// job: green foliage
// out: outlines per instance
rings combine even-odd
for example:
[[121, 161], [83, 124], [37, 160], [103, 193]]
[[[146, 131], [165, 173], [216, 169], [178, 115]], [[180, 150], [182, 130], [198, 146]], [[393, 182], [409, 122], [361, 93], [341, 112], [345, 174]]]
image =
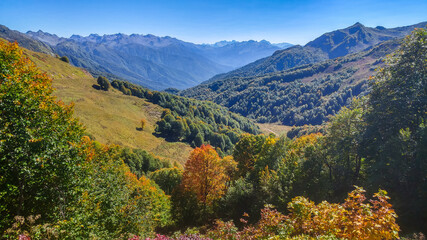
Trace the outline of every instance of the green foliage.
[[324, 146], [327, 155], [325, 164], [330, 172], [331, 172], [329, 181], [333, 186], [333, 195], [339, 199], [343, 197], [354, 185], [358, 185], [364, 180], [365, 167], [363, 159], [359, 153], [361, 146], [363, 132], [365, 131], [366, 125], [363, 118], [367, 110], [366, 99], [355, 99], [349, 108], [343, 107], [337, 115], [331, 118], [327, 130]]
[[[319, 63], [303, 65], [282, 71], [271, 71], [272, 69], [260, 73], [256, 71], [252, 74], [241, 76], [237, 75], [200, 85], [180, 92], [184, 96], [205, 100], [210, 100], [227, 107], [232, 111], [262, 123], [280, 123], [290, 126], [296, 125], [301, 126], [306, 124], [317, 125], [327, 121], [329, 115], [335, 115], [341, 107], [349, 105], [353, 97], [366, 95], [369, 91], [368, 79], [373, 73], [373, 69], [367, 69], [363, 67], [368, 63], [374, 64], [374, 60], [383, 57], [397, 48], [400, 42], [396, 41], [386, 42], [369, 50], [332, 60], [327, 60]], [[277, 67], [275, 63], [271, 68]], [[276, 64], [287, 64], [280, 62]]]
[[83, 129], [80, 125], [72, 116], [72, 106], [66, 106], [56, 100], [52, 95], [51, 80], [44, 74], [35, 68], [34, 64], [24, 57], [17, 44], [7, 44], [0, 41], [0, 181], [0, 232], [9, 226], [14, 216], [25, 216], [42, 214], [44, 221], [56, 219], [65, 214], [68, 203], [76, 198], [72, 191], [77, 183], [75, 177], [79, 172], [84, 159], [78, 156], [76, 150], [71, 144], [79, 141], [83, 133]]
[[135, 174], [138, 178], [147, 174], [163, 168], [167, 168], [170, 167], [170, 163], [165, 161], [160, 160], [144, 150], [140, 149], [135, 149], [123, 148], [120, 154], [120, 158], [123, 159], [124, 163], [130, 168], [131, 172]]
[[171, 195], [174, 189], [181, 183], [183, 174], [183, 171], [176, 167], [172, 167], [174, 168], [163, 168], [155, 171], [150, 174], [149, 176], [167, 195]]
[[419, 28], [406, 38], [400, 49], [386, 60], [386, 67], [378, 72], [372, 83], [372, 92], [368, 101], [370, 109], [366, 116], [367, 129], [364, 133], [361, 151], [366, 158], [368, 181], [373, 187], [381, 186], [387, 189], [396, 201], [397, 205], [397, 211], [405, 225], [410, 227], [427, 229], [426, 225], [420, 223], [427, 222], [426, 191], [427, 181], [425, 177], [427, 173], [427, 165], [425, 159], [425, 150], [427, 146], [425, 140], [425, 126], [427, 119], [427, 31]]
[[244, 134], [236, 145], [233, 152], [233, 156], [234, 160], [238, 163], [239, 175], [244, 177], [248, 172], [254, 168], [255, 162], [261, 150], [261, 148], [264, 143], [266, 139], [264, 135], [258, 135], [256, 136], [248, 134]]
[[130, 237], [131, 234], [135, 234], [144, 235], [153, 232], [155, 226], [165, 225], [170, 222], [169, 211], [170, 206], [169, 199], [157, 186], [144, 176], [138, 179], [134, 174], [130, 173], [129, 169], [120, 158], [120, 149], [114, 147], [100, 146], [88, 140], [84, 140], [79, 148], [88, 158], [89, 163], [86, 167], [86, 176], [82, 176], [80, 184], [81, 189], [78, 201], [71, 207], [72, 213], [71, 217], [59, 223], [62, 230], [65, 230], [65, 237], [73, 239], [88, 239], [96, 237], [113, 239]]
[[70, 63], [70, 62], [67, 56], [63, 56], [59, 58], [61, 61], [68, 63]]
[[111, 85], [107, 78], [103, 77], [104, 76], [99, 76], [97, 80], [97, 82], [102, 90], [107, 91], [108, 91], [111, 86]]
[[292, 141], [284, 137], [280, 138], [260, 136], [254, 136], [246, 135], [236, 144], [236, 148], [233, 156], [238, 163], [239, 174], [240, 178], [232, 182], [227, 193], [224, 197], [222, 201], [223, 212], [227, 212], [226, 216], [236, 220], [246, 211], [253, 216], [257, 216], [261, 208], [266, 204], [272, 204], [283, 210], [287, 210], [283, 208], [290, 199], [298, 193], [305, 194], [305, 190], [313, 190], [309, 194], [316, 193], [318, 185], [311, 184], [317, 177], [315, 169], [311, 169], [311, 163], [307, 165], [308, 162], [317, 160], [320, 147], [318, 141], [321, 135], [312, 134]]
[[[84, 135], [83, 127], [72, 116], [72, 106], [66, 106], [56, 100], [52, 95], [51, 80], [37, 69], [23, 54], [16, 44], [7, 44], [0, 42], [0, 186], [0, 230], [4, 239], [16, 239], [18, 234], [25, 234], [34, 239], [58, 238], [63, 239], [83, 239], [104, 238], [109, 239], [126, 238], [133, 234], [147, 235], [153, 232], [155, 227], [165, 225], [170, 221], [170, 200], [153, 182], [143, 176], [139, 179], [131, 172], [120, 157], [122, 152], [116, 147], [107, 147], [92, 141]], [[155, 170], [161, 167], [149, 157], [148, 170]], [[137, 157], [147, 153], [134, 152]]]
[[111, 85], [125, 94], [144, 98], [153, 103], [157, 104], [166, 109], [163, 113], [161, 119], [157, 124], [155, 131], [158, 135], [174, 141], [181, 141], [189, 143], [195, 147], [199, 147], [203, 144], [210, 144], [218, 149], [219, 153], [231, 153], [233, 146], [239, 139], [239, 135], [245, 132], [255, 134], [259, 133], [259, 128], [247, 119], [239, 115], [230, 112], [225, 108], [210, 102], [194, 100], [177, 96], [164, 92], [150, 91], [144, 88], [125, 82], [114, 80]]

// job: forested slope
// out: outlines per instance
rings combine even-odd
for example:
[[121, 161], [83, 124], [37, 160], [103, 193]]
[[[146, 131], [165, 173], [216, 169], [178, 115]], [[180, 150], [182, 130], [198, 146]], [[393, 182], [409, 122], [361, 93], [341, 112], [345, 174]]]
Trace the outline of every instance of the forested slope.
[[400, 40], [393, 40], [378, 45], [369, 50], [335, 59], [313, 64], [304, 65], [287, 70], [251, 77], [236, 77], [219, 80], [194, 87], [180, 92], [181, 95], [193, 98], [213, 101], [227, 107], [232, 111], [243, 115], [262, 123], [267, 122], [277, 122], [288, 125], [320, 124], [326, 121], [328, 116], [337, 113], [341, 107], [349, 104], [353, 97], [366, 95], [369, 91], [368, 79], [374, 72], [375, 68], [382, 66], [382, 59], [398, 48]]

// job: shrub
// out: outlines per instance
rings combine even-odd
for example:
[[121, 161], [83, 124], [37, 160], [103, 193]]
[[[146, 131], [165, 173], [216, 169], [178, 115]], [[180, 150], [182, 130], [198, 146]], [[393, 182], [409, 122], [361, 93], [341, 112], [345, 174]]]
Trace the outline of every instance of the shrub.
[[69, 58], [67, 56], [63, 56], [59, 58], [61, 61], [68, 63], [70, 63]]
[[99, 76], [97, 80], [97, 82], [102, 90], [107, 91], [108, 91], [111, 86], [110, 83], [107, 78], [103, 77], [104, 76]]

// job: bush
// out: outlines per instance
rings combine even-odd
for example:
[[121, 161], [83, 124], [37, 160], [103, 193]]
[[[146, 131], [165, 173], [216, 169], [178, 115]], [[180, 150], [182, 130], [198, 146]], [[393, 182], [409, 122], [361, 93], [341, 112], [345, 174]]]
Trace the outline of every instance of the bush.
[[71, 63], [70, 62], [67, 56], [62, 56], [64, 57], [60, 57], [60, 60], [67, 63]]
[[99, 76], [97, 80], [97, 82], [102, 90], [107, 91], [108, 91], [111, 86], [110, 83], [107, 78], [103, 77], [104, 76]]

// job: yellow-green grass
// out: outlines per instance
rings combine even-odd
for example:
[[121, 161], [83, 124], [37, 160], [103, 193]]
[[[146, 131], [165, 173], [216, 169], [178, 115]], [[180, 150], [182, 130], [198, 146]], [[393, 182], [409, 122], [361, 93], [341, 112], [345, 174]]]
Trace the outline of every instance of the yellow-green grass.
[[[88, 73], [84, 70], [73, 66], [64, 62], [57, 58], [46, 54], [30, 51], [25, 49], [24, 52], [39, 68], [47, 73], [53, 80], [52, 84], [55, 89], [54, 93], [58, 98], [66, 103], [74, 103], [74, 114], [83, 123], [86, 128], [88, 133], [98, 141], [105, 144], [115, 144], [127, 147], [144, 149], [158, 157], [182, 164], [186, 161], [192, 148], [187, 144], [179, 142], [168, 142], [163, 138], [158, 138], [152, 134], [163, 109], [157, 105], [144, 101], [146, 100], [131, 96], [127, 96], [113, 89], [109, 91], [96, 90], [93, 86], [97, 84], [95, 79]], [[146, 123], [145, 127], [141, 132], [140, 127], [140, 119], [146, 119]]]
[[[74, 102], [75, 106], [75, 116], [79, 118], [87, 128], [87, 132], [94, 136], [98, 142], [109, 144], [115, 144], [135, 148], [140, 148], [148, 151], [160, 157], [181, 163], [184, 163], [188, 157], [191, 149], [187, 144], [176, 142], [168, 142], [161, 138], [155, 137], [153, 134], [156, 123], [160, 118], [161, 113], [163, 109], [161, 107], [132, 96], [127, 96], [116, 90], [111, 90], [107, 92], [101, 90], [97, 90], [92, 87], [97, 82], [93, 79], [57, 79], [53, 81], [53, 85], [56, 89], [55, 94], [62, 100], [67, 103]], [[146, 119], [147, 123], [143, 130], [139, 130], [141, 119]]]
[[271, 133], [277, 136], [287, 135], [285, 134], [292, 129], [292, 126], [288, 126], [274, 123], [257, 123], [257, 124], [262, 132], [263, 133], [267, 135], [271, 134]]

